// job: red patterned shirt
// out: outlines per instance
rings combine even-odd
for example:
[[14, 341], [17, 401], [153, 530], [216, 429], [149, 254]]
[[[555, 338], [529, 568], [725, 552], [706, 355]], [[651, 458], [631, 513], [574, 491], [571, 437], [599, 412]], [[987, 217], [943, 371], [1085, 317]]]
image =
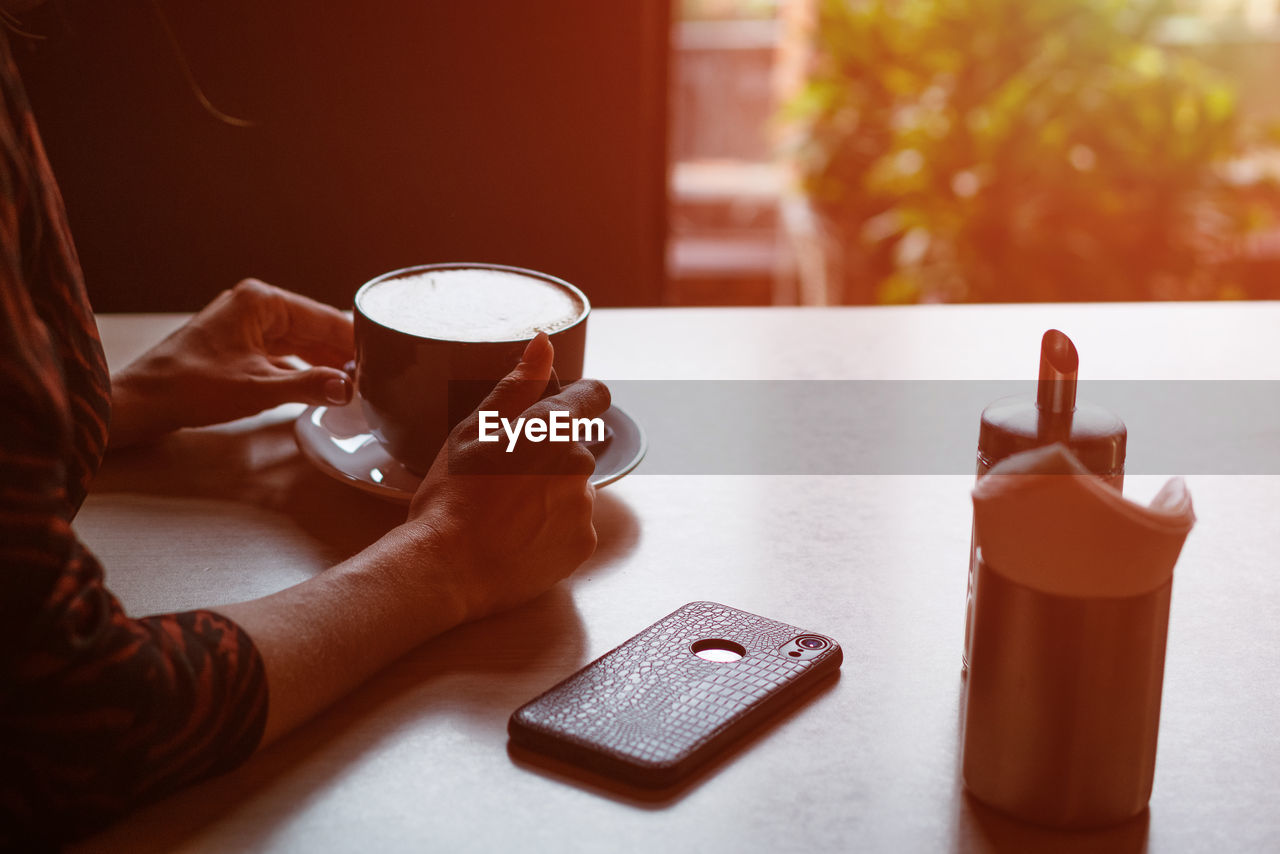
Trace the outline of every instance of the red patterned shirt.
[[0, 851], [37, 839], [49, 841], [84, 834], [139, 804], [242, 763], [259, 744], [266, 716], [267, 691], [261, 659], [250, 638], [233, 622], [208, 610], [131, 619], [104, 585], [101, 566], [70, 528], [105, 448], [110, 411], [110, 380], [61, 203], [4, 35], [0, 33]]

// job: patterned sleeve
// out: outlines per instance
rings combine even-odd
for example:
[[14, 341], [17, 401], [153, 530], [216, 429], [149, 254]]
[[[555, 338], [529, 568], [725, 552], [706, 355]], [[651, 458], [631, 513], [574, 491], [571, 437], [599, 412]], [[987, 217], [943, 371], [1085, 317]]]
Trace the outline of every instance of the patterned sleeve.
[[248, 635], [227, 618], [206, 610], [132, 620], [104, 585], [101, 567], [75, 536], [70, 524], [103, 449], [110, 395], [99, 345], [57, 196], [4, 45], [0, 43], [0, 340], [0, 850], [30, 850], [90, 832], [135, 806], [242, 763], [259, 744], [266, 717], [267, 689], [261, 658]]

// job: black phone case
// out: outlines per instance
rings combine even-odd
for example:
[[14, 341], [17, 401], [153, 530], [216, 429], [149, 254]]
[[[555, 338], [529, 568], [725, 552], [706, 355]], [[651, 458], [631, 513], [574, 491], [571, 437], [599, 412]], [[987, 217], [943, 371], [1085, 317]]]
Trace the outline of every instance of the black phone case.
[[[634, 785], [652, 788], [672, 785], [709, 759], [798, 691], [838, 669], [843, 659], [839, 645], [827, 636], [711, 602], [696, 602], [683, 606], [518, 709], [509, 719], [508, 732], [514, 744], [562, 759]], [[729, 640], [743, 646], [746, 655], [733, 662], [714, 662], [698, 657], [690, 646], [701, 639]], [[820, 637], [830, 645], [821, 651], [800, 651], [800, 657], [789, 655], [798, 636]]]

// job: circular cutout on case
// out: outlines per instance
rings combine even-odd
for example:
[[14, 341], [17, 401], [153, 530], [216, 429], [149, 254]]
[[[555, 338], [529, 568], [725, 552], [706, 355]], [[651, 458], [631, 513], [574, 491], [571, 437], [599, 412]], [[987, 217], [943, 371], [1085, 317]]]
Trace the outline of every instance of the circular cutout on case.
[[690, 650], [696, 655], [704, 660], [721, 663], [736, 661], [742, 658], [747, 654], [743, 646], [733, 641], [722, 639], [707, 638], [698, 640], [690, 645]]

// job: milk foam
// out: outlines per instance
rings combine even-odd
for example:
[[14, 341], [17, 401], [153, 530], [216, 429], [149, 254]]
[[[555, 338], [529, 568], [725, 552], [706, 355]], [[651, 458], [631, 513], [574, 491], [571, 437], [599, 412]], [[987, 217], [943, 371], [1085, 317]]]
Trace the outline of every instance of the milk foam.
[[481, 268], [457, 268], [424, 272], [387, 280], [365, 289], [359, 299], [360, 309], [370, 318], [386, 326], [409, 334], [446, 340], [471, 342], [517, 340], [531, 337], [539, 331], [551, 333], [572, 325], [581, 315], [584, 307], [575, 295], [549, 282], [515, 273]]

